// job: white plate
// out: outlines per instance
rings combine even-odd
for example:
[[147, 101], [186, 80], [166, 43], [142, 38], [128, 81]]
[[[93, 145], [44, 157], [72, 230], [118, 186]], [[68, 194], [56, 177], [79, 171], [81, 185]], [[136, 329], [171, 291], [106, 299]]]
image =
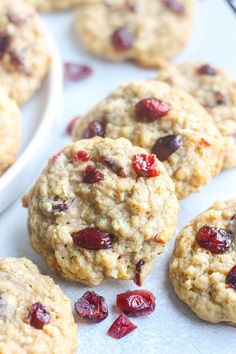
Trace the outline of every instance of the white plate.
[[[22, 111], [23, 121], [23, 133], [21, 141], [21, 147], [17, 157], [16, 163], [9, 168], [0, 178], [0, 213], [8, 207], [32, 182], [32, 171], [39, 162], [41, 152], [45, 147], [46, 142], [54, 122], [55, 122], [59, 115], [62, 95], [62, 66], [59, 53], [57, 47], [48, 30], [45, 27], [45, 33], [47, 40], [50, 53], [52, 60], [52, 64], [49, 73], [43, 82], [42, 86], [32, 99], [25, 105]], [[30, 169], [31, 173], [26, 173]]]

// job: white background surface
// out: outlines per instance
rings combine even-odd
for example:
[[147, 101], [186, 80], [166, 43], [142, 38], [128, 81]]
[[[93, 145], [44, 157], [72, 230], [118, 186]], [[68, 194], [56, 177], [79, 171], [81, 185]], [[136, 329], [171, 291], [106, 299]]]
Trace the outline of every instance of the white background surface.
[[[79, 353], [86, 354], [137, 353], [181, 354], [236, 353], [235, 328], [225, 325], [212, 325], [198, 319], [191, 310], [177, 299], [170, 285], [167, 274], [167, 265], [173, 246], [173, 241], [167, 246], [165, 254], [159, 257], [152, 273], [143, 284], [143, 288], [153, 291], [157, 299], [157, 307], [155, 313], [146, 318], [133, 320], [139, 328], [128, 336], [118, 341], [106, 336], [106, 332], [117, 315], [116, 311], [113, 307], [116, 293], [136, 288], [132, 282], [112, 282], [99, 286], [95, 290], [106, 298], [110, 312], [109, 317], [103, 322], [97, 325], [79, 324], [78, 338], [79, 344]], [[140, 69], [129, 63], [115, 64], [103, 62], [84, 53], [79, 46], [73, 33], [72, 20], [72, 12], [54, 15], [45, 15], [44, 19], [56, 38], [63, 60], [90, 64], [94, 69], [94, 75], [86, 81], [75, 83], [66, 83], [64, 90], [64, 109], [62, 117], [52, 131], [50, 149], [44, 151], [44, 161], [38, 160], [38, 171], [45, 165], [49, 155], [55, 152], [71, 141], [65, 133], [65, 127], [68, 121], [75, 115], [83, 113], [119, 84], [134, 79], [152, 78], [156, 75], [155, 71], [148, 71]], [[190, 43], [178, 60], [197, 59], [208, 61], [216, 65], [228, 68], [236, 79], [236, 18], [223, 0], [198, 0], [197, 4], [196, 23], [195, 30]], [[0, 216], [0, 256], [26, 256], [38, 264], [44, 272], [51, 274], [44, 263], [31, 249], [29, 245], [26, 226], [27, 213], [21, 206], [20, 200], [17, 200], [7, 211]], [[201, 193], [193, 195], [181, 203], [181, 210], [178, 227], [179, 229], [200, 212], [204, 210], [217, 200], [221, 200], [236, 197], [236, 169], [224, 172], [215, 178]], [[73, 302], [86, 291], [88, 287], [77, 285], [54, 278]], [[32, 176], [32, 183], [37, 170], [28, 169], [25, 173]], [[40, 148], [44, 150], [44, 140]]]

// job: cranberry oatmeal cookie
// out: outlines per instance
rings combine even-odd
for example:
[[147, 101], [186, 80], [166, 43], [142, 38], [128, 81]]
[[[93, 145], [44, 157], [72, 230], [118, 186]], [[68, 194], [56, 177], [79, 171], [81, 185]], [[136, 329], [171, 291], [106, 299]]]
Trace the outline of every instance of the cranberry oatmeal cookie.
[[11, 99], [7, 95], [4, 90], [0, 86], [0, 175], [2, 175], [6, 169], [14, 163], [16, 159], [16, 154], [20, 144], [21, 130], [21, 114], [19, 109], [16, 103]]
[[75, 354], [77, 337], [76, 328], [72, 313], [70, 301], [53, 281], [50, 277], [40, 274], [38, 268], [29, 260], [25, 258], [9, 258], [5, 259], [0, 259], [0, 352], [3, 354], [40, 354], [44, 353], [57, 354]]
[[182, 92], [172, 88], [164, 82], [150, 81], [132, 82], [120, 87], [113, 92], [86, 115], [78, 120], [73, 129], [73, 139], [76, 140], [84, 137], [88, 138], [94, 135], [106, 136], [114, 138], [123, 137], [128, 139], [134, 144], [142, 147], [155, 154], [164, 164], [175, 185], [177, 195], [180, 200], [192, 193], [200, 190], [215, 175], [222, 169], [224, 150], [224, 140], [209, 115], [194, 98]]
[[176, 293], [180, 299], [187, 303], [196, 315], [205, 320], [213, 323], [226, 322], [232, 325], [236, 326], [236, 255], [235, 251], [236, 239], [236, 200], [216, 203], [206, 211], [190, 222], [180, 233], [177, 238], [173, 255], [170, 264], [170, 278], [174, 286]]
[[96, 137], [92, 139], [81, 140], [66, 147], [59, 153], [52, 157], [33, 188], [23, 199], [24, 205], [28, 206], [29, 214], [28, 224], [30, 241], [33, 247], [47, 262], [50, 268], [66, 279], [87, 284], [96, 285], [109, 278], [124, 280], [133, 279], [139, 286], [150, 271], [157, 255], [163, 252], [165, 243], [174, 235], [178, 210], [178, 205], [174, 190], [174, 186], [161, 162], [156, 159], [155, 155], [149, 154], [142, 148], [132, 146], [128, 140], [122, 138], [116, 140], [105, 138]]
[[1, 0], [0, 9], [0, 72], [1, 82], [9, 92], [9, 96], [16, 100], [20, 105], [29, 99], [40, 86], [42, 80], [46, 74], [49, 68], [50, 61], [43, 29], [41, 21], [36, 11], [21, 0]]
[[76, 30], [83, 45], [90, 52], [100, 57], [115, 61], [132, 60], [145, 67], [158, 67], [166, 65], [166, 62], [176, 56], [186, 44], [192, 29], [192, 21], [195, 0], [107, 0], [89, 0], [81, 2], [78, 8], [75, 24]]
[[161, 71], [158, 77], [158, 80], [162, 80], [167, 82], [174, 87], [182, 90], [190, 94], [199, 101], [200, 104], [207, 109], [224, 138], [226, 147], [225, 151], [224, 168], [230, 168], [236, 166], [236, 82], [232, 80], [229, 74], [225, 70], [217, 68], [205, 63], [199, 62], [188, 62], [176, 65], [172, 65]]

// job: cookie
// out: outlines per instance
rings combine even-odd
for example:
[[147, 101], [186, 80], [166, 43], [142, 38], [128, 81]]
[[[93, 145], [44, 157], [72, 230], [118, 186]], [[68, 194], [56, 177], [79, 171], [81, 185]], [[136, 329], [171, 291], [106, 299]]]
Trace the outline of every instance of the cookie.
[[40, 86], [43, 79], [48, 71], [50, 62], [50, 57], [48, 51], [42, 23], [39, 16], [34, 9], [27, 5], [24, 1], [18, 0], [1, 0], [0, 11], [0, 70], [1, 84], [5, 86], [8, 91], [10, 96], [20, 104], [22, 104], [29, 99]]
[[39, 11], [45, 12], [48, 11], [61, 10], [68, 9], [73, 6], [78, 4], [81, 0], [25, 0], [26, 2], [34, 7]]
[[17, 105], [13, 100], [9, 98], [4, 90], [0, 86], [0, 148], [0, 175], [2, 175], [6, 169], [14, 163], [16, 159], [16, 154], [20, 144], [21, 130], [21, 114], [19, 109]]
[[225, 142], [225, 156], [223, 168], [230, 168], [236, 166], [236, 82], [232, 80], [229, 74], [225, 70], [212, 67], [211, 65], [200, 62], [187, 62], [182, 64], [174, 65], [162, 70], [158, 76], [158, 80], [162, 80], [167, 82], [174, 87], [182, 90], [190, 94], [199, 101], [200, 104], [207, 109], [224, 138]]
[[[164, 164], [175, 185], [177, 195], [180, 200], [192, 193], [200, 190], [215, 175], [219, 172], [222, 167], [224, 151], [224, 142], [221, 135], [213, 123], [211, 118], [195, 99], [188, 95], [171, 87], [163, 82], [151, 81], [132, 82], [120, 87], [113, 92], [86, 115], [77, 121], [73, 130], [73, 139], [76, 140], [82, 137], [88, 137], [101, 134], [113, 138], [124, 137], [128, 139], [134, 144], [142, 147], [155, 154]], [[94, 124], [102, 126], [102, 133]]]
[[166, 65], [167, 62], [178, 54], [186, 44], [192, 29], [192, 20], [194, 9], [194, 0], [105, 0], [89, 0], [80, 2], [75, 20], [75, 28], [84, 47], [91, 53], [97, 56], [114, 61], [132, 60], [141, 66], [154, 68]]
[[171, 260], [169, 269], [170, 277], [176, 293], [180, 299], [184, 301], [192, 310], [196, 315], [205, 320], [213, 323], [226, 322], [236, 326], [236, 255], [235, 251], [236, 239], [236, 200], [216, 203], [203, 213], [190, 222], [180, 233], [177, 238], [173, 255]]
[[70, 302], [50, 277], [40, 274], [38, 268], [29, 260], [25, 258], [9, 258], [5, 259], [0, 259], [0, 352], [3, 354], [14, 354], [18, 353], [31, 354], [51, 353], [56, 354], [65, 353], [72, 354], [76, 353], [76, 345], [77, 335]]
[[124, 280], [133, 279], [139, 286], [150, 271], [157, 255], [163, 252], [165, 243], [174, 235], [178, 209], [178, 205], [174, 190], [174, 186], [161, 162], [141, 148], [132, 146], [128, 140], [122, 138], [116, 140], [105, 138], [96, 137], [92, 139], [82, 140], [68, 146], [49, 160], [49, 163], [28, 195], [24, 199], [24, 205], [28, 206], [29, 214], [28, 225], [30, 241], [33, 247], [47, 262], [51, 268], [66, 279], [87, 284], [96, 285], [109, 278]]

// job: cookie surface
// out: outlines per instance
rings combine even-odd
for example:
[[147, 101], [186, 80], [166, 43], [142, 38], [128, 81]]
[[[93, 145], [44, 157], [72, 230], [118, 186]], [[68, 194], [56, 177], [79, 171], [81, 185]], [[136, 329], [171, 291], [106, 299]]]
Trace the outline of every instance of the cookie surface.
[[34, 9], [27, 5], [24, 1], [18, 0], [2, 0], [0, 8], [0, 69], [1, 83], [9, 90], [9, 96], [16, 100], [20, 105], [29, 99], [40, 86], [42, 80], [46, 74], [49, 68], [50, 60], [47, 47], [41, 20], [39, 16]]
[[59, 154], [53, 157], [24, 201], [29, 210], [29, 217], [28, 221], [30, 241], [33, 247], [47, 262], [50, 267], [60, 275], [70, 280], [88, 284], [96, 285], [109, 278], [124, 280], [133, 279], [137, 283], [141, 283], [150, 270], [157, 255], [163, 251], [165, 243], [174, 235], [178, 208], [178, 204], [174, 191], [174, 187], [164, 167], [154, 156], [149, 154], [141, 148], [132, 146], [130, 142], [125, 139], [104, 139], [97, 137], [92, 139], [82, 140], [66, 147]]
[[[180, 233], [177, 238], [173, 255], [169, 267], [170, 277], [177, 295], [182, 300], [201, 318], [214, 323], [226, 322], [236, 326], [236, 269], [234, 278], [232, 269], [236, 263], [235, 245], [236, 227], [236, 200], [216, 203], [205, 212], [200, 215], [190, 222]], [[211, 236], [206, 236], [206, 225], [217, 229], [218, 232], [215, 238], [216, 231], [211, 232]], [[203, 244], [199, 245], [199, 234], [200, 234]], [[208, 249], [202, 247], [206, 241], [205, 245]], [[233, 280], [235, 283], [235, 288], [233, 288]], [[222, 253], [212, 253], [217, 251]], [[221, 230], [224, 229], [226, 233]]]
[[192, 20], [194, 0], [115, 0], [113, 1], [93, 0], [84, 1], [79, 5], [75, 23], [76, 30], [83, 45], [90, 52], [100, 57], [115, 61], [132, 60], [145, 67], [159, 67], [165, 65], [167, 61], [176, 56], [186, 44], [192, 29]]
[[82, 0], [26, 0], [26, 2], [34, 7], [38, 10], [43, 12], [47, 11], [60, 10], [68, 9], [73, 6], [78, 4]]
[[[53, 281], [50, 277], [40, 274], [38, 268], [32, 262], [25, 258], [9, 258], [0, 260], [0, 352], [4, 354], [38, 354], [45, 353], [60, 354], [64, 353], [73, 354], [76, 352], [76, 326], [73, 319], [70, 301]], [[38, 313], [35, 309], [38, 308]]]
[[222, 134], [225, 140], [226, 149], [224, 163], [224, 168], [230, 168], [236, 166], [236, 83], [231, 79], [229, 74], [225, 70], [212, 67], [211, 65], [200, 62], [188, 62], [163, 69], [158, 76], [158, 80], [162, 80], [167, 82], [171, 85], [188, 93], [198, 100], [198, 102], [204, 106], [211, 115], [215, 123]]
[[73, 139], [77, 140], [84, 136], [89, 137], [89, 122], [96, 120], [104, 121], [104, 135], [113, 138], [124, 137], [128, 139], [135, 145], [143, 147], [156, 154], [163, 163], [174, 182], [178, 198], [182, 199], [194, 192], [198, 191], [215, 175], [220, 171], [223, 162], [224, 142], [222, 137], [213, 123], [212, 119], [196, 100], [190, 96], [175, 89], [164, 83], [150, 80], [148, 81], [132, 82], [118, 88], [86, 115], [77, 121], [73, 131]]
[[14, 163], [16, 158], [16, 154], [20, 144], [21, 130], [21, 114], [19, 109], [16, 103], [11, 99], [10, 99], [2, 88], [0, 88], [0, 149], [0, 175], [2, 175], [6, 169]]

